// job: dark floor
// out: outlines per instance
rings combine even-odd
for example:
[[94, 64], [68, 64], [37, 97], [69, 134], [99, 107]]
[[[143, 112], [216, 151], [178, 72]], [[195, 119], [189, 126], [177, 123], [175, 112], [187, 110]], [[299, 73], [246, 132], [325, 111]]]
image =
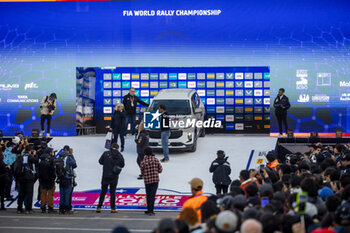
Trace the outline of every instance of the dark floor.
[[40, 210], [36, 210], [35, 213], [27, 215], [23, 214], [17, 214], [15, 209], [8, 209], [5, 211], [0, 211], [0, 232], [12, 233], [15, 232], [27, 233], [46, 232], [54, 233], [71, 232], [111, 232], [113, 228], [121, 225], [127, 227], [130, 232], [151, 232], [157, 225], [162, 218], [171, 218], [175, 219], [179, 212], [157, 212], [155, 216], [146, 216], [143, 211], [120, 211], [116, 214], [112, 214], [106, 210], [99, 214], [92, 210], [81, 210], [72, 215], [46, 214], [42, 214]]

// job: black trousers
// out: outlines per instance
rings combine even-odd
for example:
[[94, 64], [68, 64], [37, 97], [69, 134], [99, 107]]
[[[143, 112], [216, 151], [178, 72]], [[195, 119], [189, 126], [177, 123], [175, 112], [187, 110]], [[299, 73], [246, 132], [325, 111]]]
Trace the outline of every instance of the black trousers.
[[4, 187], [5, 196], [7, 197], [7, 198], [11, 196], [11, 190], [13, 179], [13, 175], [12, 170], [11, 168], [8, 174], [8, 175], [10, 179], [8, 183], [7, 181]]
[[145, 156], [145, 154], [143, 153], [138, 153], [137, 162], [137, 163], [140, 168], [140, 165], [143, 160]]
[[5, 182], [1, 181], [0, 182], [0, 196], [1, 208], [5, 208], [4, 202], [5, 196]]
[[111, 209], [116, 209], [116, 203], [115, 205], [116, 197], [116, 192], [117, 182], [113, 182], [113, 183], [106, 184], [102, 184], [100, 196], [99, 201], [98, 208], [101, 208], [103, 204], [108, 188], [109, 186], [110, 192], [111, 202], [110, 200]]
[[34, 181], [22, 181], [20, 182], [19, 183], [19, 188], [18, 201], [18, 205], [17, 210], [23, 210], [23, 202], [26, 210], [32, 210], [33, 196]]
[[51, 120], [52, 116], [50, 115], [41, 115], [41, 130], [43, 131], [45, 130], [44, 123], [45, 125], [45, 120], [47, 120], [47, 133], [50, 133]]
[[145, 184], [146, 194], [147, 208], [148, 212], [153, 212], [154, 210], [155, 197], [158, 187], [158, 182], [156, 183]]
[[125, 148], [124, 147], [125, 140], [123, 132], [120, 130], [118, 131], [113, 131], [113, 136], [112, 143], [117, 143], [118, 139], [118, 137], [120, 137], [121, 145], [120, 143], [121, 147], [121, 148]]
[[283, 132], [282, 125], [282, 121], [285, 127], [285, 132], [287, 133], [288, 128], [287, 119], [287, 113], [283, 113], [285, 114], [276, 114], [276, 117], [278, 121], [279, 131], [280, 134], [284, 133]]
[[218, 195], [223, 194], [227, 194], [228, 190], [228, 187], [230, 186], [226, 185], [215, 185], [216, 190], [216, 194]]

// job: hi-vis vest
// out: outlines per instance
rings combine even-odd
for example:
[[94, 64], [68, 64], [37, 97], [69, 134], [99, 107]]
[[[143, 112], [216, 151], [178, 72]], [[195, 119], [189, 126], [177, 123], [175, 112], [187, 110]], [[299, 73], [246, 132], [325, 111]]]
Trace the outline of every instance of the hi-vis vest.
[[267, 164], [267, 166], [275, 171], [277, 171], [277, 167], [279, 164], [278, 160], [277, 159], [272, 162], [273, 163]]

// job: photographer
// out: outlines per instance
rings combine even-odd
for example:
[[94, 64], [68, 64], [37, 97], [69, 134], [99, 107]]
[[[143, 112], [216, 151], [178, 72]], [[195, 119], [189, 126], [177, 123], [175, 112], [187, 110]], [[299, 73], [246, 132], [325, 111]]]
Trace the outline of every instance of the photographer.
[[18, 197], [18, 202], [17, 213], [23, 213], [23, 202], [25, 206], [26, 214], [33, 213], [32, 209], [33, 195], [34, 182], [35, 178], [35, 174], [34, 165], [36, 162], [35, 158], [36, 152], [32, 147], [26, 145], [23, 155], [18, 155], [14, 164], [14, 173], [16, 180], [19, 192]]
[[57, 178], [57, 183], [59, 183], [60, 191], [60, 202], [59, 213], [62, 214], [70, 214], [74, 213], [70, 210], [71, 202], [70, 204], [71, 198], [71, 194], [73, 186], [74, 173], [73, 171], [77, 166], [76, 161], [72, 153], [69, 153], [70, 149], [69, 146], [65, 146], [63, 150], [66, 153], [60, 153], [59, 158], [55, 159], [54, 163], [55, 165], [56, 174]]
[[55, 190], [55, 180], [56, 176], [55, 173], [54, 162], [53, 164], [55, 154], [53, 150], [54, 149], [47, 147], [49, 148], [46, 148], [40, 159], [41, 160], [38, 166], [39, 173], [39, 177], [41, 200], [41, 207], [42, 213], [46, 213], [46, 203], [48, 206], [48, 213], [55, 213], [54, 209], [53, 208], [53, 201]]
[[116, 188], [118, 183], [119, 176], [121, 169], [125, 166], [125, 162], [122, 154], [118, 151], [119, 147], [117, 143], [112, 143], [110, 151], [105, 151], [100, 158], [99, 161], [100, 164], [103, 165], [103, 172], [101, 184], [102, 185], [101, 190], [99, 201], [96, 212], [100, 213], [108, 187], [110, 188], [110, 197], [111, 213], [117, 213], [115, 201]]
[[124, 134], [126, 114], [124, 110], [124, 106], [123, 104], [119, 104], [115, 106], [114, 110], [115, 110], [112, 118], [110, 131], [114, 132], [113, 133], [113, 138], [112, 143], [117, 143], [118, 139], [118, 135], [120, 137], [121, 145], [121, 152], [125, 151], [124, 150], [124, 145], [125, 141], [124, 138]]
[[211, 164], [209, 171], [213, 174], [213, 178], [212, 178], [215, 185], [217, 195], [226, 194], [228, 191], [228, 186], [230, 185], [231, 181], [230, 176], [231, 172], [230, 163], [227, 161], [228, 157], [225, 157], [225, 155], [224, 151], [218, 149], [217, 153], [217, 157]]
[[50, 96], [44, 96], [40, 104], [41, 114], [41, 128], [40, 137], [42, 137], [45, 132], [44, 124], [47, 119], [47, 132], [46, 136], [49, 137], [50, 137], [50, 131], [51, 119], [54, 112], [56, 108], [56, 101], [57, 97], [55, 93], [51, 93]]
[[[136, 137], [135, 136], [135, 141], [137, 145], [137, 155], [138, 153], [137, 162], [137, 163], [140, 168], [141, 163], [143, 160], [145, 156], [144, 151], [148, 146], [149, 148], [149, 135], [148, 131], [144, 129], [142, 122], [138, 127], [138, 133]], [[143, 179], [143, 177], [141, 173], [138, 178], [139, 179]]]

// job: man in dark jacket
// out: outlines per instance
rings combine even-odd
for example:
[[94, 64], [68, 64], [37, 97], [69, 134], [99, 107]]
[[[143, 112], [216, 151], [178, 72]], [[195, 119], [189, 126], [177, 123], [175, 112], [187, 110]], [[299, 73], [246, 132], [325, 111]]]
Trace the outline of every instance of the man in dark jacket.
[[125, 137], [127, 133], [127, 129], [129, 122], [131, 125], [131, 130], [133, 136], [135, 134], [136, 118], [136, 107], [138, 103], [144, 106], [148, 107], [149, 105], [143, 101], [141, 100], [136, 96], [135, 95], [135, 89], [136, 88], [132, 87], [129, 89], [129, 93], [123, 97], [123, 102], [126, 113], [126, 122], [124, 134]]
[[152, 149], [148, 147], [144, 150], [145, 156], [144, 160], [142, 161], [140, 166], [141, 172], [144, 178], [145, 187], [146, 191], [147, 207], [147, 211], [145, 211], [145, 214], [151, 216], [155, 215], [154, 210], [154, 206], [156, 193], [158, 188], [159, 180], [159, 173], [161, 173], [163, 169], [159, 161], [154, 155]]
[[8, 166], [4, 163], [3, 158], [4, 158], [2, 150], [0, 150], [0, 197], [1, 205], [0, 210], [6, 210], [4, 202], [5, 196], [5, 184], [9, 182], [9, 175], [8, 169], [9, 171], [9, 166]]
[[161, 138], [162, 146], [164, 157], [165, 158], [161, 159], [161, 162], [168, 162], [169, 160], [169, 154], [168, 141], [171, 134], [169, 122], [169, 115], [166, 110], [166, 106], [164, 104], [160, 104], [159, 108], [158, 109], [161, 114], [162, 112], [161, 119]]
[[111, 213], [117, 213], [115, 200], [116, 201], [115, 195], [119, 177], [121, 170], [125, 165], [124, 159], [121, 153], [118, 151], [119, 147], [117, 143], [112, 143], [110, 151], [105, 151], [99, 160], [99, 162], [103, 167], [103, 172], [101, 184], [102, 185], [101, 190], [99, 201], [96, 212], [100, 214], [104, 199], [106, 194], [109, 186], [110, 192], [111, 202]]
[[[65, 153], [60, 153], [59, 158], [63, 160], [63, 162], [65, 170], [65, 175], [61, 177], [56, 177], [59, 179], [60, 195], [60, 214], [70, 214], [74, 213], [70, 209], [71, 202], [70, 204], [71, 197], [70, 199], [73, 185], [74, 172], [73, 171], [77, 166], [76, 161], [72, 153], [66, 152], [70, 150], [69, 146], [65, 146], [64, 150], [62, 151]], [[57, 167], [56, 170], [57, 172]]]
[[36, 151], [32, 148], [26, 145], [25, 150], [23, 155], [18, 155], [14, 164], [14, 172], [16, 179], [17, 184], [19, 191], [18, 198], [18, 202], [17, 213], [23, 213], [23, 202], [25, 206], [26, 214], [32, 213], [33, 192], [35, 176], [34, 164], [36, 163], [35, 157]]
[[110, 131], [114, 132], [113, 133], [113, 138], [112, 143], [117, 143], [118, 139], [118, 135], [120, 137], [121, 145], [121, 152], [125, 151], [124, 150], [124, 142], [125, 144], [124, 135], [124, 131], [126, 123], [126, 114], [124, 110], [124, 105], [122, 104], [117, 104], [119, 105], [115, 106], [115, 110], [112, 119]]
[[[144, 129], [143, 124], [139, 124], [138, 129], [138, 134], [136, 138], [135, 137], [135, 141], [137, 145], [137, 155], [138, 153], [137, 162], [137, 163], [140, 168], [140, 165], [144, 158], [144, 151], [149, 145], [149, 135], [148, 131]], [[141, 173], [138, 178], [139, 179], [143, 179], [143, 177]]]
[[217, 195], [224, 194], [228, 193], [228, 188], [231, 182], [230, 176], [231, 170], [229, 162], [227, 161], [228, 157], [225, 158], [225, 154], [223, 150], [218, 150], [217, 153], [217, 157], [212, 163], [210, 167], [210, 172], [213, 173], [213, 178], [212, 178], [215, 185], [217, 191]]
[[275, 114], [278, 121], [280, 137], [283, 133], [282, 124], [282, 121], [284, 123], [286, 134], [288, 129], [287, 118], [287, 111], [290, 107], [290, 103], [288, 97], [284, 95], [285, 91], [283, 88], [280, 88], [277, 96], [274, 101]]
[[55, 177], [56, 179], [54, 164], [54, 158], [55, 154], [53, 150], [53, 149], [48, 147], [41, 156], [40, 158], [40, 162], [38, 166], [39, 175], [40, 191], [41, 199], [40, 197], [41, 203], [41, 207], [42, 213], [46, 213], [46, 203], [48, 206], [48, 212], [51, 213], [55, 213], [54, 209], [53, 208], [53, 201], [55, 190]]

